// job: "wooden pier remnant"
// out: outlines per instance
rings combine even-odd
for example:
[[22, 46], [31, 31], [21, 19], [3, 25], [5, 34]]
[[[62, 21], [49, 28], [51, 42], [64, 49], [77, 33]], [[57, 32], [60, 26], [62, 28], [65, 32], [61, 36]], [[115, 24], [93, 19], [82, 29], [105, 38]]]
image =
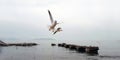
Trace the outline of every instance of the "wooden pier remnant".
[[88, 46], [90, 47], [86, 47], [86, 52], [89, 53], [94, 53], [98, 54], [98, 52], [99, 48], [94, 46]]
[[62, 43], [61, 46], [61, 47], [65, 47], [66, 43]]
[[36, 43], [7, 43], [0, 41], [0, 46], [34, 46], [39, 44]]
[[65, 45], [65, 48], [70, 48], [70, 45]]
[[70, 47], [68, 48], [72, 50], [76, 50], [77, 46], [75, 45], [69, 44]]
[[72, 44], [60, 43], [58, 45], [59, 47], [63, 47], [68, 49], [78, 51], [76, 52], [88, 53], [92, 54], [90, 53], [97, 54], [98, 54], [99, 47], [95, 46], [81, 46]]
[[78, 52], [82, 52], [82, 53], [86, 52], [86, 46], [77, 46], [76, 51]]
[[60, 47], [65, 47], [66, 43], [61, 43], [57, 45]]
[[0, 44], [0, 46], [34, 46], [39, 44], [33, 43], [10, 43], [8, 44]]

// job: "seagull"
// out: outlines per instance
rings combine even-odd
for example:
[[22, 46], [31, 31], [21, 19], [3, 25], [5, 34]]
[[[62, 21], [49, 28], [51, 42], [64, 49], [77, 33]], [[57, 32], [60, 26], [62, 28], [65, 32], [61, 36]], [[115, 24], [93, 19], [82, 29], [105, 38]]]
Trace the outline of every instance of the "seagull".
[[55, 33], [62, 31], [62, 28], [60, 27], [58, 27], [54, 32], [53, 34], [57, 34]]
[[56, 25], [58, 24], [56, 20], [53, 20], [52, 14], [51, 14], [50, 10], [48, 10], [49, 18], [50, 16], [51, 25], [49, 27], [49, 31], [50, 31], [54, 32], [55, 30]]

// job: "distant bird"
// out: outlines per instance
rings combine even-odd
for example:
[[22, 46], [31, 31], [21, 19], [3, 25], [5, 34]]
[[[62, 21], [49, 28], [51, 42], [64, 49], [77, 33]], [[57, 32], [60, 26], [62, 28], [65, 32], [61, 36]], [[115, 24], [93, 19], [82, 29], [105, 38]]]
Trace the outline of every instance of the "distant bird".
[[53, 34], [57, 34], [55, 33], [62, 31], [61, 27], [60, 27], [56, 29]]
[[55, 32], [54, 31], [57, 24], [58, 24], [56, 20], [53, 20], [53, 18], [51, 13], [48, 9], [49, 18], [50, 16], [51, 25], [49, 27], [49, 31]]

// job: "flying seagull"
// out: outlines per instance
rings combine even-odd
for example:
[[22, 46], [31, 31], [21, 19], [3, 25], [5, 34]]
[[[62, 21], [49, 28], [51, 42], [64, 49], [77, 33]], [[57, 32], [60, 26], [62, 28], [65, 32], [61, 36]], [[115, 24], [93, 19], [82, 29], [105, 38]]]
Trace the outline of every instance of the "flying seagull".
[[57, 21], [53, 19], [52, 15], [50, 11], [51, 10], [48, 10], [49, 18], [50, 16], [51, 25], [49, 27], [49, 31], [52, 31], [54, 35], [55, 34], [58, 32], [62, 31], [62, 28], [60, 27], [59, 26], [56, 30], [56, 25], [60, 23], [57, 23]]
[[56, 20], [53, 20], [53, 18], [51, 13], [48, 9], [49, 18], [50, 16], [51, 25], [49, 27], [49, 31], [50, 31], [54, 32], [55, 30], [55, 26], [58, 24]]
[[61, 27], [60, 27], [58, 28], [57, 28], [53, 34], [57, 34], [55, 33], [62, 31]]

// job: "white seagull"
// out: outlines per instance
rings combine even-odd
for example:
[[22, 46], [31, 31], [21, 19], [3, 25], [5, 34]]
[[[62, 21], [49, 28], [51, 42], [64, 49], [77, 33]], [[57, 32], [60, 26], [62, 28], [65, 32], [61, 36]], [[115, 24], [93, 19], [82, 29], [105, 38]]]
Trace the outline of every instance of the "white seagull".
[[54, 32], [55, 30], [55, 26], [58, 24], [56, 20], [53, 20], [52, 16], [50, 11], [48, 10], [49, 15], [51, 23], [51, 25], [49, 27], [49, 31], [50, 31]]

